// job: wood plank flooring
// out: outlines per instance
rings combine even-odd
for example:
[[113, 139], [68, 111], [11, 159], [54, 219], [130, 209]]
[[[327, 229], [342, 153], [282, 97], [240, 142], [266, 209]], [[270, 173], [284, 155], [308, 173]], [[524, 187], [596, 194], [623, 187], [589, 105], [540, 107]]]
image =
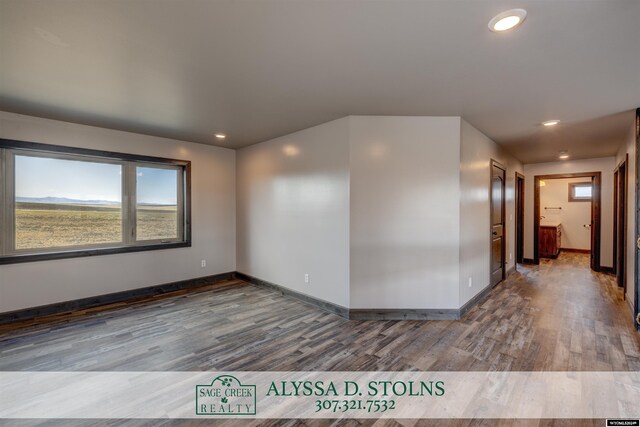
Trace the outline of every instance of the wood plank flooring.
[[[640, 370], [640, 335], [633, 329], [630, 311], [613, 276], [590, 271], [588, 255], [563, 252], [557, 260], [543, 260], [540, 266], [524, 266], [491, 291], [490, 296], [459, 321], [360, 321], [346, 320], [275, 292], [238, 281], [230, 281], [201, 288], [196, 292], [180, 292], [126, 304], [121, 304], [0, 327], [0, 371], [20, 370], [182, 371], [279, 370], [451, 370], [516, 370], [520, 371], [607, 370]], [[446, 426], [525, 425], [605, 425], [599, 421], [551, 421], [467, 420], [427, 422], [364, 421], [340, 421], [335, 425], [442, 425]], [[325, 425], [319, 420], [305, 422], [287, 420], [284, 425]], [[256, 422], [252, 424], [276, 425], [276, 421]], [[191, 425], [200, 423], [184, 421], [170, 424]], [[96, 425], [114, 425], [110, 420]], [[59, 425], [83, 425], [71, 422]], [[161, 425], [155, 421], [148, 425]]]

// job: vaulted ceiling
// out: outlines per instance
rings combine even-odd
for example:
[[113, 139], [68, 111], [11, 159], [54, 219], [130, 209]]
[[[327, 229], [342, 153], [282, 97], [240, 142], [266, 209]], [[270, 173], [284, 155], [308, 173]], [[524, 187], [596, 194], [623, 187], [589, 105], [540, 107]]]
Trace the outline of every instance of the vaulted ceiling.
[[[556, 160], [559, 150], [568, 150], [573, 159], [614, 155], [632, 124], [632, 109], [640, 106], [640, 1], [634, 0], [485, 0], [406, 1], [402, 0], [227, 0], [0, 0], [0, 109], [27, 114], [235, 148], [245, 146], [348, 115], [414, 115], [461, 116], [526, 163]], [[488, 31], [487, 23], [495, 14], [516, 7], [528, 10], [526, 21], [514, 31], [499, 34]], [[547, 129], [539, 124], [547, 119], [561, 119], [559, 126]], [[226, 141], [215, 140], [214, 132], [228, 133]]]

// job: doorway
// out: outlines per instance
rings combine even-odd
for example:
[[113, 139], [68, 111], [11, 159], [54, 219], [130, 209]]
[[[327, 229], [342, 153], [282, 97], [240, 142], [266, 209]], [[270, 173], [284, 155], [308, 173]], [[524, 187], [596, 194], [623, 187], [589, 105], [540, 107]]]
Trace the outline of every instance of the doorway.
[[491, 249], [490, 266], [491, 276], [490, 283], [493, 287], [505, 279], [505, 184], [506, 168], [496, 161], [492, 159], [491, 164], [490, 202], [491, 222], [490, 230], [491, 236]]
[[628, 155], [617, 167], [614, 172], [614, 244], [613, 249], [614, 269], [618, 286], [624, 288], [624, 297], [626, 300], [626, 246], [627, 224], [626, 216], [627, 208], [627, 173]]
[[524, 199], [525, 176], [517, 172], [515, 174], [515, 221], [516, 243], [515, 241], [516, 249], [516, 265], [524, 262]]
[[[542, 210], [540, 199], [540, 193], [541, 183], [549, 180], [558, 179], [581, 178], [590, 179], [591, 194], [590, 224], [583, 224], [590, 229], [590, 265], [592, 270], [596, 271], [600, 271], [600, 247], [601, 213], [601, 172], [589, 172], [585, 173], [577, 173], [542, 175], [534, 176], [534, 228], [533, 232], [534, 248], [534, 263], [539, 265], [540, 259], [540, 243], [541, 217], [545, 216]], [[545, 212], [551, 212], [559, 207], [553, 206], [545, 206]], [[571, 187], [569, 187], [569, 199], [572, 199]]]

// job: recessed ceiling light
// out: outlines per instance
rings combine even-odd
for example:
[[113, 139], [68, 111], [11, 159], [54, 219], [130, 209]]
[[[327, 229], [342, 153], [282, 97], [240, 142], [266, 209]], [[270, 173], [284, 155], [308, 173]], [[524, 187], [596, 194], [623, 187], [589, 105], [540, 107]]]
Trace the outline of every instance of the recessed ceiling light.
[[292, 157], [297, 156], [300, 152], [299, 148], [295, 146], [291, 145], [286, 145], [283, 147], [283, 151], [285, 155]]
[[490, 30], [494, 32], [503, 32], [514, 28], [522, 23], [525, 19], [527, 14], [526, 10], [522, 9], [513, 9], [501, 13], [497, 15], [489, 21], [488, 25]]
[[216, 138], [220, 140], [224, 140], [226, 138], [226, 134], [220, 133], [216, 133], [214, 134]]
[[546, 127], [554, 126], [560, 123], [560, 120], [547, 120], [549, 121], [542, 122], [542, 125]]
[[569, 154], [565, 151], [561, 151], [559, 154], [559, 159], [565, 160], [569, 158]]

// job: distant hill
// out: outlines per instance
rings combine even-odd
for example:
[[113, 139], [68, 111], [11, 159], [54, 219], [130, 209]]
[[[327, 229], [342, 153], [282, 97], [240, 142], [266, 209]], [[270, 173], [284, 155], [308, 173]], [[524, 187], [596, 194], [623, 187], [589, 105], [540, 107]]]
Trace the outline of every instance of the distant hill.
[[[101, 200], [87, 200], [73, 199], [61, 197], [44, 197], [40, 198], [34, 197], [16, 197], [16, 202], [23, 203], [31, 203], [54, 204], [62, 204], [85, 205], [119, 205], [120, 202]], [[139, 206], [175, 206], [175, 205], [156, 203], [139, 203]]]
[[119, 202], [110, 201], [102, 200], [86, 200], [72, 199], [60, 197], [44, 197], [40, 198], [34, 197], [16, 197], [16, 202], [33, 203], [61, 204], [98, 205], [110, 205], [119, 204]]

